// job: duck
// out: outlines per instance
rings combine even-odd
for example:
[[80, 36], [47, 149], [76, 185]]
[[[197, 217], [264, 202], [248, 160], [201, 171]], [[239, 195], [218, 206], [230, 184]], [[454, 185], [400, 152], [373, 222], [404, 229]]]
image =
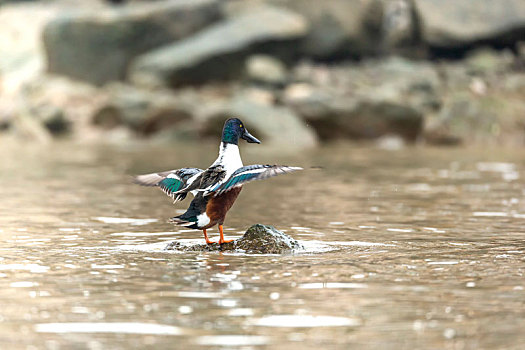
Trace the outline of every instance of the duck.
[[244, 140], [248, 143], [261, 143], [258, 139], [249, 133], [244, 123], [239, 118], [229, 118], [224, 124], [218, 157], [207, 169], [193, 168], [189, 167], [134, 176], [134, 183], [144, 186], [158, 187], [176, 202], [184, 200], [188, 193], [194, 196], [185, 213], [168, 219], [171, 223], [193, 229], [202, 230], [206, 244], [218, 243], [210, 240], [206, 231], [218, 224], [219, 231], [219, 245], [234, 241], [225, 239], [223, 225], [227, 214], [233, 205], [245, 184], [255, 180], [261, 180], [303, 169], [301, 167], [280, 165], [257, 164], [244, 166], [240, 155], [238, 143], [240, 139]]

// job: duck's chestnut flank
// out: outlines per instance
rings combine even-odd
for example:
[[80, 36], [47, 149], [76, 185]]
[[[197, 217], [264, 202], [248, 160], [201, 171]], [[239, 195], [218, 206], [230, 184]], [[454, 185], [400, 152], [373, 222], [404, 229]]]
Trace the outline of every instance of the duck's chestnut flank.
[[210, 219], [210, 223], [206, 228], [212, 227], [216, 224], [223, 224], [227, 213], [234, 203], [242, 189], [242, 187], [236, 187], [231, 190], [224, 193], [211, 198], [208, 202], [206, 206], [206, 214]]

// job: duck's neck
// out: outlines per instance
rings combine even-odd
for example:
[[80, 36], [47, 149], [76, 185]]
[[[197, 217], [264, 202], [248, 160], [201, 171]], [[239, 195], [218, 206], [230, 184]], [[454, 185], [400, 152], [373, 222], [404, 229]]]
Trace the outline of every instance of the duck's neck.
[[216, 160], [212, 165], [221, 165], [225, 167], [229, 171], [233, 171], [243, 166], [238, 146], [236, 144], [221, 142], [219, 150], [219, 154]]

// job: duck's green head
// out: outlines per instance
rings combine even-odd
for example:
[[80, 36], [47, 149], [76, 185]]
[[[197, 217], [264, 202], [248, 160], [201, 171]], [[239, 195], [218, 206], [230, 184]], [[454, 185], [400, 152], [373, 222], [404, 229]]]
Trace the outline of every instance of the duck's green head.
[[239, 138], [246, 140], [249, 143], [260, 143], [260, 141], [249, 133], [245, 126], [243, 122], [237, 118], [231, 118], [226, 121], [223, 129], [222, 138], [222, 142], [227, 143], [236, 144], [237, 146]]

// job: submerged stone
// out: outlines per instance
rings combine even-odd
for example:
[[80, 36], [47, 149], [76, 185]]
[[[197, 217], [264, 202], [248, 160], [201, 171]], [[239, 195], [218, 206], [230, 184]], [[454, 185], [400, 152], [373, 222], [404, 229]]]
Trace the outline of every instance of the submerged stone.
[[228, 251], [258, 254], [281, 254], [292, 253], [299, 250], [304, 250], [304, 247], [298, 241], [269, 225], [255, 224], [248, 229], [242, 237], [231, 242], [222, 244], [222, 246], [217, 243], [211, 244], [204, 244], [186, 245], [177, 241], [171, 242], [165, 249], [167, 250], [188, 251]]

